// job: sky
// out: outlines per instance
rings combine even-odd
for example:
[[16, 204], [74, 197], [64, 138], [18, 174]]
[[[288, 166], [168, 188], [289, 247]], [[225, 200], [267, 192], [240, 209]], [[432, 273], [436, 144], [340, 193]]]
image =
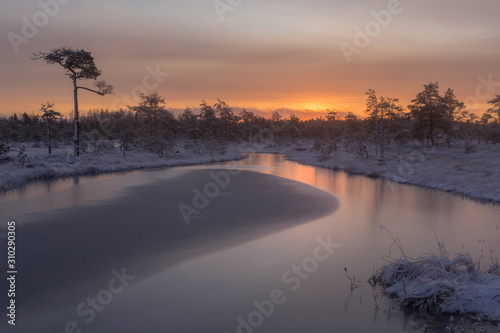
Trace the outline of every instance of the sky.
[[[471, 110], [480, 113], [487, 108], [486, 102], [500, 92], [500, 75], [498, 61], [500, 53], [500, 2], [496, 0], [308, 0], [183, 0], [169, 1], [141, 0], [3, 0], [0, 4], [0, 28], [2, 35], [0, 42], [0, 114], [8, 115], [21, 112], [36, 113], [42, 103], [55, 102], [55, 109], [69, 115], [72, 109], [72, 85], [61, 66], [30, 60], [34, 51], [46, 51], [63, 46], [91, 51], [102, 78], [115, 87], [115, 95], [99, 96], [86, 91], [79, 91], [80, 110], [99, 109], [115, 109], [138, 103], [138, 94], [156, 91], [165, 98], [167, 107], [177, 111], [188, 107], [197, 108], [203, 99], [213, 104], [218, 96], [234, 108], [245, 108], [266, 114], [279, 108], [285, 115], [293, 113], [303, 118], [315, 117], [328, 108], [364, 115], [365, 91], [373, 89], [380, 95], [399, 98], [404, 107], [429, 82], [439, 82], [442, 91], [452, 87], [460, 100], [465, 101]], [[81, 85], [92, 87], [93, 81], [80, 81]]]

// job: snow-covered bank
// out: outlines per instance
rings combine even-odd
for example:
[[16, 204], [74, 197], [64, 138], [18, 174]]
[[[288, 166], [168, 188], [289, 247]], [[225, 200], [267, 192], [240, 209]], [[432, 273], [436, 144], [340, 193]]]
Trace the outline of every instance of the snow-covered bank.
[[117, 149], [103, 152], [101, 156], [87, 153], [76, 159], [72, 158], [71, 147], [54, 149], [54, 154], [48, 156], [46, 148], [27, 148], [28, 160], [23, 167], [16, 162], [19, 147], [12, 147], [10, 154], [11, 161], [0, 164], [0, 190], [8, 190], [33, 181], [78, 175], [108, 173], [148, 168], [189, 165], [241, 159], [244, 152], [276, 153], [284, 153], [289, 160], [305, 164], [345, 171], [349, 173], [383, 178], [396, 182], [421, 186], [445, 191], [484, 201], [500, 202], [500, 145], [475, 145], [473, 150], [467, 153], [465, 144], [455, 142], [452, 147], [421, 148], [417, 146], [402, 147], [400, 152], [397, 147], [387, 147], [385, 152], [386, 160], [384, 165], [380, 165], [375, 156], [374, 148], [368, 145], [365, 156], [355, 149], [339, 144], [336, 151], [332, 150], [329, 154], [323, 145], [318, 147], [313, 141], [304, 140], [293, 145], [283, 145], [275, 147], [271, 144], [249, 144], [243, 143], [229, 145], [228, 150], [224, 155], [189, 150], [180, 145], [176, 147], [180, 154], [164, 157], [138, 150], [130, 152], [124, 157]]
[[367, 156], [361, 156], [362, 154], [355, 149], [339, 144], [337, 150], [332, 150], [329, 155], [325, 151], [325, 147], [315, 147], [314, 141], [302, 141], [294, 145], [273, 147], [269, 145], [258, 148], [256, 152], [269, 153], [281, 153], [286, 154], [287, 159], [295, 162], [345, 171], [349, 173], [364, 175], [371, 177], [381, 177], [395, 182], [421, 186], [445, 191], [484, 201], [500, 202], [500, 145], [474, 145], [474, 150], [466, 152], [466, 146], [462, 143], [454, 143], [451, 148], [443, 147], [427, 148], [423, 149], [417, 146], [402, 147], [400, 153], [398, 147], [387, 147], [385, 152], [386, 160], [384, 165], [380, 165], [375, 156], [374, 147], [366, 147]]
[[82, 175], [92, 175], [150, 168], [192, 165], [216, 162], [236, 160], [244, 158], [234, 146], [229, 146], [226, 154], [195, 153], [181, 147], [176, 147], [180, 154], [162, 157], [143, 151], [130, 151], [125, 156], [117, 149], [107, 151], [100, 155], [85, 153], [76, 159], [72, 157], [71, 147], [53, 149], [53, 154], [48, 156], [46, 148], [27, 148], [24, 166], [17, 161], [19, 147], [13, 147], [9, 153], [10, 161], [0, 164], [0, 191], [6, 191], [26, 184], [35, 181]]
[[500, 321], [500, 267], [498, 263], [492, 261], [488, 268], [482, 269], [480, 261], [475, 261], [467, 254], [457, 254], [454, 258], [450, 258], [443, 245], [440, 244], [440, 255], [430, 254], [414, 260], [403, 258], [394, 261], [382, 267], [376, 278], [383, 285], [388, 296], [399, 300], [402, 305], [438, 313], [461, 314], [471, 314], [476, 315], [480, 318], [492, 321]]

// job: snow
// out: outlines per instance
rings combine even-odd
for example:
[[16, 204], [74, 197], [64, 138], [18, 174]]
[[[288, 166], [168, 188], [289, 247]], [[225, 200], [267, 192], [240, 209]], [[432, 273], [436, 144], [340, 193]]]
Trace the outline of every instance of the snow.
[[16, 159], [20, 146], [13, 146], [9, 155], [12, 160], [0, 164], [0, 190], [5, 191], [36, 181], [80, 175], [92, 175], [150, 168], [192, 165], [242, 159], [243, 157], [234, 146], [229, 146], [226, 154], [195, 153], [181, 145], [174, 147], [180, 154], [169, 156], [161, 157], [156, 154], [139, 150], [128, 152], [125, 157], [118, 149], [105, 151], [101, 154], [84, 153], [78, 158], [73, 158], [72, 147], [55, 148], [52, 155], [49, 155], [46, 148], [34, 148], [26, 146], [26, 154], [29, 160], [24, 165], [20, 165]]
[[[383, 166], [376, 160], [374, 151], [367, 147], [369, 157], [363, 160], [355, 151], [342, 145], [328, 157], [313, 148], [314, 142], [304, 140], [294, 145], [278, 146], [268, 145], [250, 149], [256, 152], [286, 154], [287, 159], [304, 164], [318, 166], [373, 177], [380, 177], [391, 181], [442, 190], [482, 201], [500, 202], [500, 146], [490, 145], [476, 145], [473, 153], [465, 153], [465, 144], [457, 143], [451, 148], [441, 147], [423, 149], [417, 146], [403, 147], [399, 153], [397, 147], [388, 147], [386, 151], [386, 162]], [[490, 267], [481, 267], [480, 261], [474, 261], [469, 254], [458, 254], [451, 258], [442, 244], [439, 244], [440, 254], [428, 254], [416, 259], [405, 258], [395, 259], [381, 268], [377, 278], [384, 288], [387, 295], [397, 299], [404, 305], [439, 313], [477, 314], [476, 320], [500, 321], [500, 266], [492, 257]], [[459, 328], [455, 329], [452, 325], [447, 328], [449, 332], [458, 332]]]
[[421, 149], [417, 146], [406, 146], [398, 153], [398, 148], [394, 146], [386, 148], [386, 165], [378, 165], [373, 146], [367, 146], [368, 158], [364, 160], [353, 149], [342, 144], [328, 156], [313, 148], [314, 144], [313, 140], [304, 140], [295, 143], [275, 147], [271, 144], [231, 144], [225, 155], [195, 152], [179, 144], [174, 148], [180, 152], [180, 156], [160, 157], [152, 153], [136, 150], [128, 153], [124, 158], [118, 150], [103, 152], [102, 157], [87, 153], [76, 159], [72, 158], [71, 147], [55, 148], [52, 156], [48, 155], [46, 148], [27, 148], [27, 154], [31, 161], [21, 168], [15, 161], [19, 147], [12, 147], [10, 154], [12, 161], [0, 164], [0, 190], [8, 190], [32, 181], [77, 175], [107, 173], [138, 169], [197, 164], [234, 160], [242, 158], [240, 153], [249, 152], [276, 153], [286, 154], [287, 159], [305, 164], [329, 168], [372, 177], [381, 177], [391, 181], [443, 190], [478, 200], [500, 202], [500, 145], [475, 145], [476, 152], [465, 154], [465, 143], [453, 143], [452, 148], [442, 147]]
[[345, 171], [349, 173], [383, 178], [391, 181], [442, 190], [482, 201], [500, 202], [500, 145], [475, 145], [476, 151], [471, 153], [465, 153], [465, 143], [452, 143], [452, 147], [421, 148], [417, 146], [408, 146], [401, 149], [402, 153], [398, 154], [398, 148], [394, 146], [386, 148], [386, 164], [381, 166], [376, 158], [373, 146], [367, 146], [368, 158], [364, 160], [351, 148], [339, 143], [337, 152], [332, 151], [330, 156], [326, 156], [319, 151], [313, 149], [314, 142], [305, 140], [292, 145], [275, 147], [271, 145], [261, 146], [255, 151], [266, 153], [281, 153], [286, 154], [287, 159], [304, 164]]
[[387, 295], [398, 300], [403, 305], [439, 313], [446, 313], [473, 314], [480, 318], [493, 321], [500, 321], [500, 266], [493, 261], [488, 269], [481, 268], [480, 260], [474, 261], [468, 254], [458, 254], [451, 258], [442, 244], [439, 244], [440, 251], [439, 255], [429, 254], [413, 260], [405, 258], [394, 260], [382, 267], [376, 278], [384, 287]]
[[[313, 148], [315, 142], [304, 140], [295, 144], [275, 147], [271, 144], [258, 145], [241, 143], [229, 145], [227, 153], [222, 155], [195, 151], [180, 144], [174, 147], [180, 154], [164, 157], [138, 150], [128, 152], [125, 157], [118, 149], [105, 151], [101, 154], [86, 153], [75, 159], [72, 155], [71, 147], [54, 148], [52, 155], [48, 155], [46, 148], [28, 147], [26, 152], [30, 160], [21, 166], [16, 160], [20, 146], [13, 146], [9, 155], [12, 160], [0, 164], [0, 190], [8, 190], [34, 181], [63, 177], [116, 172], [139, 169], [200, 164], [241, 159], [243, 152], [284, 153], [290, 161], [345, 171], [349, 173], [380, 177], [393, 181], [439, 189], [481, 200], [500, 202], [500, 146], [486, 145], [477, 145], [475, 152], [465, 154], [465, 144], [456, 143], [451, 149], [444, 147], [423, 150], [417, 146], [404, 147], [399, 155], [397, 147], [388, 147], [386, 151], [386, 163], [381, 166], [375, 157], [373, 148], [367, 147], [369, 157], [363, 160], [353, 149], [341, 145], [328, 156]], [[428, 254], [415, 259], [407, 258], [393, 259], [380, 270], [377, 277], [388, 295], [399, 300], [402, 304], [441, 313], [462, 313], [475, 314], [487, 320], [500, 321], [500, 265], [492, 260], [489, 265], [481, 267], [480, 261], [475, 261], [467, 254], [458, 254], [451, 258], [440, 243], [440, 254]]]

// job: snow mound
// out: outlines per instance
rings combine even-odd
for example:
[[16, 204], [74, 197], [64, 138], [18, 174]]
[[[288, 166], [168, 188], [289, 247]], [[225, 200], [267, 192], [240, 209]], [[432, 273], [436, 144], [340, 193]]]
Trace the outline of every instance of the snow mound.
[[415, 259], [402, 258], [394, 260], [382, 267], [376, 278], [383, 285], [388, 296], [399, 300], [402, 305], [439, 313], [449, 313], [472, 314], [484, 319], [494, 321], [500, 321], [500, 265], [492, 261], [492, 265], [487, 269], [481, 269], [479, 260], [475, 262], [468, 254], [457, 254], [454, 258], [450, 258], [443, 245], [439, 243], [440, 255], [431, 254]]

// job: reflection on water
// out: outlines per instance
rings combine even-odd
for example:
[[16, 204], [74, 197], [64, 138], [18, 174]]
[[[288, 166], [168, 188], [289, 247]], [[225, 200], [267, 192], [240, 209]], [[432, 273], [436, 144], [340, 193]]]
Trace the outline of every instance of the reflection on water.
[[84, 205], [100, 202], [104, 200], [115, 198], [119, 195], [124, 193], [127, 188], [134, 186], [140, 186], [178, 175], [183, 172], [181, 168], [171, 168], [175, 173], [162, 170], [148, 170], [125, 172], [92, 176], [76, 176], [60, 179], [36, 182], [26, 185], [20, 188], [5, 192], [0, 192], [0, 216], [9, 219], [15, 219], [23, 223], [25, 215]]
[[354, 227], [358, 235], [346, 235], [349, 239], [365, 235], [367, 240], [374, 244], [375, 240], [391, 244], [385, 234], [380, 232], [378, 228], [380, 224], [384, 224], [395, 234], [401, 238], [408, 254], [415, 256], [436, 250], [436, 236], [445, 243], [450, 254], [465, 250], [476, 256], [489, 253], [491, 247], [500, 258], [500, 220], [499, 216], [500, 205], [482, 204], [440, 191], [399, 184], [383, 180], [348, 174], [286, 161], [283, 155], [261, 154], [250, 154], [248, 159], [231, 163], [243, 166], [259, 165], [268, 168], [258, 171], [284, 177], [310, 184], [336, 195], [340, 201], [340, 208], [334, 215], [335, 221], [342, 221], [342, 228], [352, 232]]
[[[376, 309], [374, 296], [380, 292], [364, 281], [385, 262], [381, 258], [389, 253], [391, 238], [378, 228], [382, 223], [395, 235], [400, 238], [407, 255], [413, 257], [437, 250], [436, 236], [443, 242], [450, 253], [469, 252], [474, 257], [489, 256], [491, 250], [496, 257], [500, 255], [499, 206], [474, 202], [441, 192], [414, 187], [308, 166], [286, 161], [282, 155], [250, 154], [246, 160], [229, 163], [244, 169], [292, 179], [312, 185], [334, 194], [340, 200], [340, 208], [330, 216], [269, 235], [247, 243], [188, 261], [133, 284], [121, 294], [85, 328], [90, 332], [150, 332], [274, 332], [391, 332], [414, 331], [423, 325], [418, 319], [429, 315], [405, 314], [395, 304], [380, 296], [376, 300], [381, 309]], [[72, 180], [59, 181], [40, 192], [37, 185], [27, 186], [22, 195], [12, 192], [8, 198], [11, 214], [18, 213], [23, 204], [27, 213], [41, 209], [48, 210], [70, 205], [92, 204], [89, 198], [93, 192], [108, 197], [119, 195], [125, 187], [146, 184], [171, 174], [171, 169], [165, 171], [145, 172], [106, 176], [102, 179], [81, 177], [79, 186], [73, 186]], [[319, 239], [328, 238], [341, 245], [323, 261], [314, 258]], [[74, 318], [74, 308], [56, 314], [54, 321], [64, 328], [65, 318]], [[360, 282], [361, 287], [351, 291], [344, 268]], [[266, 302], [276, 290], [281, 291], [285, 300], [279, 304]], [[27, 327], [43, 327], [44, 318], [38, 318], [26, 323]], [[219, 168], [224, 164], [174, 169], [178, 171], [196, 168]], [[400, 255], [393, 249], [391, 255], [396, 257]], [[61, 204], [63, 198], [70, 198]]]

